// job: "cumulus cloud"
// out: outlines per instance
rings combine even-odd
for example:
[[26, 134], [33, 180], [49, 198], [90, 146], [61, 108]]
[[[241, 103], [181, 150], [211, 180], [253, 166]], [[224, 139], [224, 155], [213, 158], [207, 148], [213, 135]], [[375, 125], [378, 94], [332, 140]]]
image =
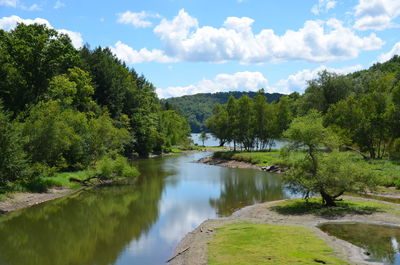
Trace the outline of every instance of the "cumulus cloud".
[[316, 15], [318, 15], [321, 13], [326, 12], [331, 9], [332, 9], [336, 6], [337, 2], [338, 1], [328, 0], [318, 0], [318, 3], [313, 6], [311, 10], [312, 13]]
[[118, 20], [116, 20], [120, 23], [126, 24], [130, 24], [138, 28], [143, 27], [141, 28], [150, 27], [153, 25], [149, 18], [157, 18], [161, 17], [157, 14], [153, 14], [145, 11], [143, 11], [136, 13], [130, 11], [126, 11], [126, 12], [118, 14]]
[[395, 55], [400, 55], [400, 42], [397, 42], [388, 53], [384, 53], [379, 56], [378, 61], [380, 62], [384, 62], [389, 60]]
[[359, 0], [359, 2], [355, 9], [356, 21], [353, 27], [359, 30], [383, 30], [394, 26], [393, 20], [399, 16], [400, 16], [400, 0]]
[[[9, 31], [15, 28], [19, 22], [20, 23], [27, 24], [27, 25], [34, 24], [41, 24], [45, 25], [50, 28], [53, 28], [49, 22], [45, 19], [41, 18], [29, 19], [24, 19], [18, 16], [12, 15], [14, 16], [0, 18], [0, 29], [4, 30]], [[75, 32], [68, 30], [63, 29], [59, 29], [58, 32], [68, 35], [71, 39], [72, 43], [75, 48], [80, 48], [83, 44], [83, 40], [81, 34], [77, 32]]]
[[183, 86], [169, 87], [165, 89], [157, 89], [158, 95], [163, 98], [174, 97], [185, 95], [188, 95], [200, 93], [211, 93], [233, 91], [256, 91], [262, 88], [269, 90], [268, 81], [261, 72], [238, 72], [233, 74], [219, 74], [212, 80], [208, 79], [204, 79], [200, 81], [195, 84], [187, 86]]
[[78, 32], [74, 32], [69, 30], [63, 29], [58, 29], [60, 30], [56, 30], [60, 33], [68, 35], [70, 38], [74, 47], [77, 48], [81, 48], [83, 45], [83, 39], [80, 33]]
[[318, 73], [325, 70], [335, 73], [340, 74], [347, 74], [352, 72], [357, 71], [362, 69], [362, 65], [358, 65], [341, 68], [331, 68], [323, 65], [316, 68], [312, 70], [308, 69], [302, 70], [294, 74], [288, 76], [288, 78], [280, 80], [276, 85], [278, 88], [275, 90], [282, 92], [288, 93], [297, 91], [302, 93], [307, 86], [307, 82], [318, 77]]
[[119, 41], [113, 46], [115, 47], [110, 47], [111, 51], [121, 60], [129, 64], [148, 62], [159, 62], [164, 63], [177, 62], [174, 58], [169, 57], [161, 50], [156, 49], [150, 50], [143, 48], [138, 51], [131, 47]]
[[[265, 29], [256, 34], [252, 30], [253, 19], [246, 17], [228, 17], [220, 28], [216, 28], [209, 26], [200, 27], [197, 19], [189, 15], [183, 8], [173, 20], [163, 19], [153, 30], [162, 42], [163, 52], [166, 56], [173, 58], [177, 61], [222, 63], [230, 61], [237, 61], [244, 64], [261, 64], [267, 62], [276, 62], [298, 60], [313, 62], [323, 62], [356, 58], [361, 51], [378, 49], [385, 43], [373, 33], [365, 37], [357, 36], [352, 29], [344, 27], [342, 22], [336, 19], [331, 19], [327, 21], [306, 21], [303, 27], [296, 31], [288, 30], [282, 35], [276, 35], [272, 29]], [[150, 53], [149, 61], [154, 61], [153, 54]]]

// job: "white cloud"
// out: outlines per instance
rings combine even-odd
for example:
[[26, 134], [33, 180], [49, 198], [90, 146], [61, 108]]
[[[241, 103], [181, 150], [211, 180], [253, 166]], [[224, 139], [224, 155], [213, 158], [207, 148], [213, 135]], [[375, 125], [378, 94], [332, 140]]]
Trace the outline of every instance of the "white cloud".
[[[49, 28], [53, 28], [49, 22], [48, 20], [42, 18], [28, 19], [24, 19], [18, 16], [12, 15], [14, 16], [0, 18], [0, 29], [2, 29], [8, 31], [12, 30], [16, 27], [18, 23], [23, 23], [28, 25], [33, 24], [41, 24], [45, 25]], [[56, 31], [68, 35], [71, 39], [72, 43], [75, 48], [80, 48], [83, 44], [83, 40], [81, 34], [77, 32], [70, 31], [70, 30], [61, 29]]]
[[331, 9], [332, 9], [336, 6], [337, 2], [338, 1], [328, 0], [318, 0], [318, 3], [313, 6], [311, 10], [312, 13], [316, 15], [318, 15], [321, 13], [326, 12]]
[[66, 6], [65, 3], [64, 3], [59, 0], [57, 0], [54, 6], [55, 9], [58, 9]]
[[27, 11], [34, 11], [41, 10], [41, 9], [37, 4], [33, 4], [30, 6], [25, 6], [24, 4], [20, 4], [19, 0], [0, 0], [0, 6], [7, 6], [15, 8], [18, 8]]
[[[334, 19], [326, 21], [306, 21], [303, 28], [296, 31], [288, 30], [282, 35], [276, 35], [272, 29], [264, 29], [256, 35], [252, 29], [253, 19], [246, 17], [228, 17], [221, 28], [216, 28], [209, 26], [200, 27], [197, 19], [191, 16], [182, 9], [172, 20], [162, 19], [161, 23], [154, 28], [154, 33], [161, 39], [163, 46], [163, 54], [178, 61], [195, 62], [204, 61], [202, 62], [222, 63], [230, 61], [238, 61], [243, 64], [261, 64], [267, 62], [276, 62], [298, 60], [313, 62], [323, 62], [356, 58], [361, 51], [378, 49], [385, 43], [373, 33], [365, 37], [357, 36], [352, 29], [344, 27], [341, 21]], [[154, 57], [151, 53], [148, 61], [154, 61]], [[143, 62], [147, 60], [142, 58]]]
[[80, 33], [79, 32], [75, 32], [64, 29], [59, 29], [58, 32], [64, 34], [68, 35], [70, 38], [74, 47], [77, 48], [81, 48], [83, 45], [83, 39]]
[[42, 9], [36, 4], [32, 4], [31, 6], [20, 5], [19, 7], [24, 10], [27, 11], [37, 11]]
[[395, 55], [400, 55], [400, 42], [397, 42], [388, 53], [384, 53], [379, 56], [378, 61], [380, 62], [384, 62], [389, 60]]
[[13, 8], [17, 7], [18, 0], [0, 0], [0, 6], [6, 6], [15, 7]]
[[157, 62], [166, 63], [175, 62], [176, 60], [172, 58], [165, 55], [163, 51], [156, 49], [150, 50], [143, 48], [138, 51], [120, 41], [119, 41], [113, 46], [115, 47], [110, 47], [111, 51], [121, 60], [129, 64], [148, 62]]
[[268, 81], [261, 72], [238, 72], [233, 74], [218, 74], [213, 80], [205, 79], [202, 80], [193, 85], [185, 86], [169, 87], [165, 89], [157, 89], [158, 95], [163, 98], [171, 97], [175, 97], [184, 95], [188, 95], [200, 93], [211, 93], [233, 91], [256, 91], [263, 88], [268, 92]]
[[387, 28], [394, 27], [393, 20], [399, 16], [400, 16], [400, 0], [359, 0], [359, 2], [355, 9], [356, 22], [353, 27], [359, 30], [383, 30]]
[[147, 19], [152, 18], [157, 18], [161, 17], [157, 14], [153, 14], [145, 11], [138, 12], [140, 13], [135, 13], [130, 11], [126, 11], [126, 12], [118, 14], [118, 18], [119, 17], [117, 21], [120, 23], [127, 24], [131, 24], [136, 27], [150, 27], [152, 26], [152, 22]]
[[317, 68], [312, 70], [308, 69], [301, 70], [295, 74], [289, 75], [288, 78], [280, 80], [276, 85], [278, 87], [277, 91], [284, 92], [288, 93], [297, 91], [302, 93], [307, 86], [307, 82], [318, 77], [318, 73], [324, 70], [335, 73], [340, 74], [347, 74], [352, 72], [357, 71], [362, 69], [362, 65], [358, 65], [341, 68], [332, 68], [322, 65]]

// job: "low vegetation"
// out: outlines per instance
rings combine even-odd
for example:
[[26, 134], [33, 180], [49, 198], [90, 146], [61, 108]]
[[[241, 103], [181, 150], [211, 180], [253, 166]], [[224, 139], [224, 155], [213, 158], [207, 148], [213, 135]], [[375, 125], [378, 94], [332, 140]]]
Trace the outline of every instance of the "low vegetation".
[[294, 199], [281, 202], [277, 205], [270, 207], [275, 211], [281, 214], [286, 215], [301, 215], [310, 214], [318, 216], [329, 217], [341, 217], [350, 214], [367, 215], [379, 212], [395, 214], [400, 216], [400, 210], [395, 206], [390, 204], [373, 201], [340, 201], [336, 202], [336, 207], [325, 207], [321, 204], [321, 200], [316, 198], [312, 198], [306, 201], [299, 199]]
[[214, 265], [233, 264], [237, 265], [244, 264], [279, 264], [283, 265], [300, 264], [316, 264], [320, 263], [327, 264], [348, 264], [347, 262], [338, 258], [334, 257], [334, 252], [319, 238], [310, 230], [302, 227], [281, 225], [263, 224], [240, 223], [223, 226], [217, 229], [216, 234], [208, 246], [208, 260], [210, 265]]

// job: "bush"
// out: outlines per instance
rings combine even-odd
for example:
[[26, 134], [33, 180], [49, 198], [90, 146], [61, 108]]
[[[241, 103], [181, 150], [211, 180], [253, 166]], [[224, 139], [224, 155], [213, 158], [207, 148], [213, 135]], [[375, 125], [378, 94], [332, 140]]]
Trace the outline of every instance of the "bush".
[[131, 178], [136, 177], [140, 174], [139, 173], [136, 168], [130, 165], [129, 164], [126, 158], [121, 156], [118, 156], [114, 159], [113, 159], [109, 157], [103, 157], [97, 164], [97, 176], [101, 179], [108, 179], [118, 177]]
[[45, 177], [37, 177], [25, 184], [25, 187], [28, 191], [33, 192], [37, 192], [41, 193], [45, 192], [50, 188], [56, 186], [56, 184], [53, 180], [44, 178]]

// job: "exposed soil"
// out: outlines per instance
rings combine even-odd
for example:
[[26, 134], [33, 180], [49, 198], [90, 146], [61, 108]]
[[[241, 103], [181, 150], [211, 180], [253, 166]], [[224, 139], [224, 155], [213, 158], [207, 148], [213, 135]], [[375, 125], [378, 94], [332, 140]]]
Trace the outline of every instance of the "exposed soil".
[[[335, 252], [336, 256], [348, 261], [352, 264], [382, 264], [375, 262], [368, 262], [364, 260], [369, 257], [364, 252], [364, 250], [344, 241], [328, 235], [317, 228], [317, 225], [327, 222], [359, 222], [400, 226], [400, 220], [399, 216], [378, 212], [372, 214], [366, 215], [349, 214], [341, 217], [323, 217], [310, 214], [298, 215], [286, 215], [280, 214], [270, 208], [281, 201], [274, 202], [270, 202], [258, 204], [244, 208], [236, 212], [229, 217], [210, 220], [205, 221], [193, 231], [187, 234], [182, 240], [177, 247], [174, 254], [176, 257], [171, 260], [169, 264], [174, 265], [203, 265], [207, 264], [207, 244], [212, 239], [216, 229], [218, 227], [233, 223], [242, 222], [288, 225], [295, 225], [307, 228], [315, 232], [317, 236], [325, 241]], [[368, 199], [350, 197], [345, 197], [345, 200], [370, 200]], [[400, 205], [388, 203], [394, 205], [400, 209]]]
[[2, 214], [23, 208], [38, 204], [58, 198], [69, 195], [77, 191], [73, 190], [64, 188], [53, 188], [44, 193], [30, 193], [26, 192], [14, 193], [10, 195], [6, 198], [0, 201], [0, 214]]

